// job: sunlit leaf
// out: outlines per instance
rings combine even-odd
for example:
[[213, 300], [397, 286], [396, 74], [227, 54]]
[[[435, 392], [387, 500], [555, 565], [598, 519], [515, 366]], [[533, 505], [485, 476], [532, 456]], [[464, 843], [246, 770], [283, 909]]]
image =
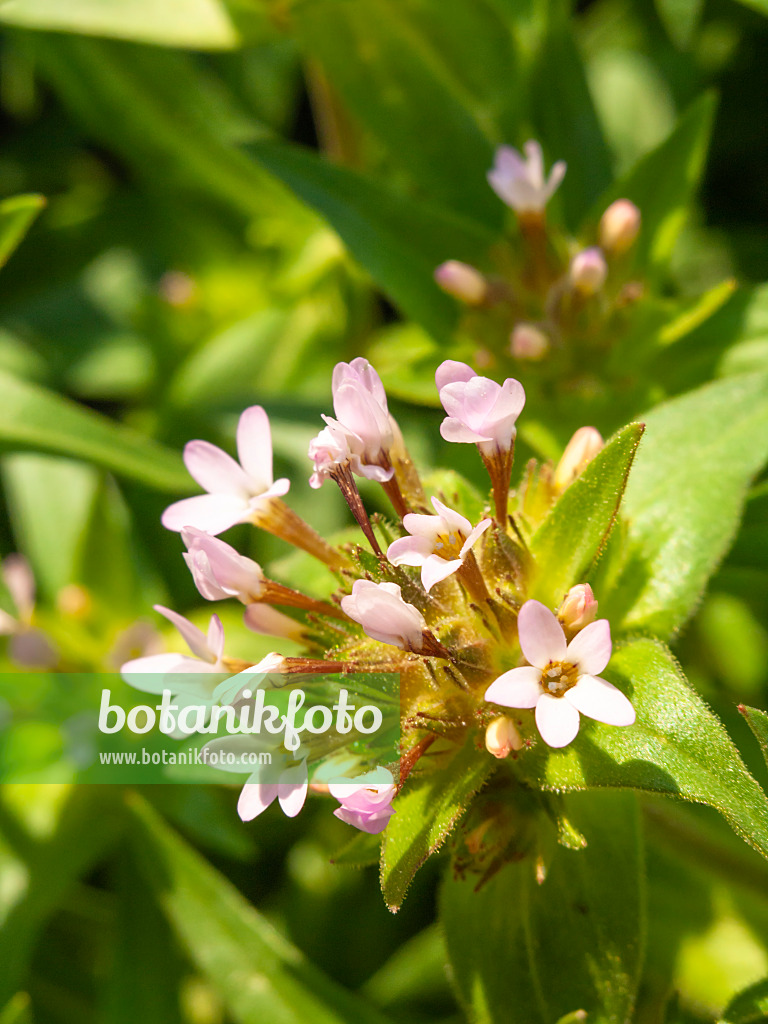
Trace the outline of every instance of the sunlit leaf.
[[[46, 202], [45, 198], [40, 195], [20, 195], [3, 200], [0, 204], [0, 268], [4, 265], [23, 239], [32, 223], [44, 207]], [[0, 17], [3, 10], [0, 6]]]

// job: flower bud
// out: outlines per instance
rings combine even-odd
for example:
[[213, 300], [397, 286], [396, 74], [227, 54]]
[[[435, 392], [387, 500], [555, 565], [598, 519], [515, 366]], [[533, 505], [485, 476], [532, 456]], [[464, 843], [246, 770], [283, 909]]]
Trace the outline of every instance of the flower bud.
[[580, 584], [571, 588], [557, 611], [558, 618], [566, 631], [572, 633], [577, 632], [594, 621], [597, 617], [598, 603], [589, 584]]
[[571, 438], [555, 470], [554, 481], [555, 490], [560, 493], [566, 489], [583, 471], [591, 460], [601, 451], [604, 446], [603, 438], [595, 428], [590, 426], [586, 426], [578, 429]]
[[511, 354], [518, 359], [536, 361], [542, 359], [550, 348], [549, 338], [545, 333], [534, 325], [529, 323], [518, 323], [511, 334]]
[[485, 737], [485, 744], [488, 751], [495, 757], [499, 759], [507, 758], [511, 751], [521, 749], [523, 741], [517, 729], [511, 720], [505, 716], [499, 716], [487, 726]]
[[594, 295], [602, 289], [607, 276], [607, 265], [602, 251], [597, 247], [591, 247], [578, 253], [572, 260], [569, 273], [571, 282], [575, 290], [586, 297]]
[[634, 243], [639, 233], [641, 224], [641, 213], [635, 204], [626, 199], [619, 199], [610, 205], [604, 213], [599, 223], [598, 234], [601, 247], [609, 254], [618, 256], [626, 252]]
[[467, 304], [472, 306], [481, 305], [486, 299], [488, 295], [488, 283], [485, 277], [475, 268], [459, 261], [450, 260], [435, 268], [434, 277], [436, 282], [442, 290]]

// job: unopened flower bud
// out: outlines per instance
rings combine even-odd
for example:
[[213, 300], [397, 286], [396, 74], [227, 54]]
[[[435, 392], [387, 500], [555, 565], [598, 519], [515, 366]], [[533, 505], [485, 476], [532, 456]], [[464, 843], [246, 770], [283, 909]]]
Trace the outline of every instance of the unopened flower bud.
[[511, 353], [515, 358], [524, 360], [537, 361], [543, 358], [550, 348], [549, 338], [542, 330], [529, 323], [518, 323], [511, 334]]
[[604, 286], [607, 275], [607, 265], [602, 251], [597, 247], [591, 247], [580, 252], [572, 259], [569, 272], [571, 283], [576, 291], [587, 297], [594, 295]]
[[507, 757], [511, 751], [521, 749], [523, 741], [517, 729], [511, 720], [505, 716], [499, 716], [487, 726], [485, 737], [485, 744], [488, 751], [496, 758], [503, 759]]
[[475, 268], [459, 261], [450, 260], [435, 268], [434, 277], [436, 282], [442, 290], [471, 306], [481, 305], [486, 299], [488, 295], [488, 283], [485, 277]]
[[601, 247], [609, 254], [618, 256], [626, 252], [634, 243], [639, 233], [641, 224], [641, 213], [637, 206], [628, 199], [619, 199], [610, 205], [604, 213], [599, 223], [598, 234]]
[[590, 426], [586, 426], [578, 429], [571, 438], [556, 468], [554, 476], [554, 489], [559, 493], [565, 490], [583, 471], [591, 460], [601, 451], [604, 446], [603, 438], [595, 428]]
[[594, 621], [597, 617], [598, 603], [589, 584], [580, 584], [571, 588], [557, 611], [558, 619], [566, 631], [572, 633], [577, 632]]

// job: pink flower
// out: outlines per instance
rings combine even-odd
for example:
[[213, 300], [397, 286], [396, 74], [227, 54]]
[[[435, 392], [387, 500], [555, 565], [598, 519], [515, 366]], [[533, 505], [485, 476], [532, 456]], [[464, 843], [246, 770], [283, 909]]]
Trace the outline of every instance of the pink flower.
[[254, 603], [247, 606], [244, 613], [244, 622], [248, 629], [259, 634], [289, 639], [299, 642], [304, 641], [306, 637], [305, 628], [302, 623], [279, 611], [270, 605], [262, 603]]
[[342, 805], [332, 813], [342, 821], [370, 834], [378, 834], [383, 831], [395, 810], [390, 805], [397, 791], [392, 774], [386, 769], [380, 767], [375, 770], [351, 780], [337, 779], [329, 783], [330, 794]]
[[591, 247], [576, 254], [571, 263], [569, 271], [571, 282], [576, 290], [586, 297], [594, 295], [602, 288], [606, 281], [608, 270], [607, 264], [600, 247]]
[[484, 275], [473, 266], [454, 260], [449, 260], [439, 265], [434, 272], [434, 277], [436, 282], [442, 290], [469, 305], [475, 306], [483, 304], [488, 297], [489, 289], [488, 282]]
[[387, 470], [378, 465], [365, 465], [362, 460], [366, 453], [366, 446], [362, 439], [355, 433], [330, 417], [322, 415], [326, 425], [310, 443], [308, 452], [309, 458], [314, 462], [314, 471], [309, 481], [311, 488], [318, 489], [327, 478], [333, 477], [347, 465], [355, 474], [380, 482], [385, 482], [393, 476], [393, 469]]
[[549, 178], [545, 182], [542, 150], [538, 142], [531, 140], [524, 145], [525, 158], [514, 148], [502, 145], [496, 151], [494, 168], [487, 174], [489, 183], [498, 196], [519, 214], [533, 213], [538, 214], [543, 212], [547, 203], [562, 181], [566, 172], [566, 164], [562, 161], [555, 163], [550, 172]]
[[184, 461], [191, 475], [207, 493], [174, 503], [163, 512], [162, 523], [167, 528], [178, 532], [189, 525], [215, 535], [238, 523], [248, 521], [255, 510], [266, 503], [287, 493], [291, 484], [284, 478], [273, 481], [271, 430], [266, 412], [259, 406], [253, 406], [242, 412], [237, 429], [237, 444], [239, 463], [217, 446], [201, 440], [190, 441], [184, 448]]
[[264, 575], [259, 564], [247, 557], [241, 555], [230, 545], [194, 527], [186, 527], [180, 532], [188, 550], [183, 556], [192, 574], [197, 589], [206, 600], [214, 601], [234, 597], [246, 605], [257, 600], [263, 589]]
[[361, 457], [363, 462], [375, 464], [381, 462], [381, 453], [389, 450], [393, 437], [385, 391], [377, 373], [366, 359], [359, 357], [349, 363], [339, 362], [333, 371], [332, 388], [334, 409], [338, 423], [343, 430], [353, 436], [350, 448], [355, 449], [355, 439], [362, 443]]
[[529, 666], [512, 669], [495, 680], [485, 692], [485, 701], [508, 707], [534, 708], [537, 727], [544, 741], [552, 747], [565, 747], [579, 733], [580, 713], [609, 725], [626, 726], [635, 722], [635, 712], [627, 697], [617, 688], [597, 674], [605, 668], [611, 657], [612, 647], [609, 622], [604, 618], [584, 627], [568, 644], [562, 628], [555, 615], [538, 601], [528, 600], [520, 610], [518, 620], [520, 646]]
[[174, 689], [174, 683], [165, 677], [181, 674], [230, 673], [223, 661], [224, 633], [220, 619], [216, 614], [211, 617], [207, 635], [182, 615], [156, 604], [154, 609], [164, 616], [178, 629], [194, 656], [172, 653], [150, 655], [129, 661], [122, 666], [121, 675], [131, 685], [145, 692], [161, 693], [163, 689]]
[[292, 818], [300, 812], [305, 802], [308, 786], [307, 764], [305, 759], [298, 765], [283, 770], [276, 781], [261, 781], [257, 772], [243, 787], [237, 805], [238, 814], [243, 821], [249, 821], [262, 813], [277, 799], [285, 815]]
[[635, 204], [626, 199], [618, 199], [608, 207], [601, 217], [598, 230], [600, 244], [603, 249], [613, 255], [620, 255], [627, 251], [633, 244], [639, 233], [641, 225], [641, 213]]
[[249, 773], [249, 777], [242, 789], [237, 806], [238, 814], [243, 821], [250, 821], [262, 813], [277, 799], [286, 817], [295, 817], [304, 805], [308, 788], [307, 759], [293, 765], [287, 755], [279, 750], [279, 739], [275, 736], [266, 741], [263, 736], [252, 735], [226, 736], [206, 743], [202, 751], [203, 760], [215, 768], [237, 774]]
[[432, 503], [437, 515], [424, 515], [409, 513], [403, 518], [403, 525], [411, 536], [396, 540], [388, 547], [387, 558], [396, 566], [404, 564], [422, 567], [421, 580], [427, 593], [437, 583], [458, 570], [477, 541], [492, 523], [492, 519], [484, 519], [473, 530], [471, 522], [433, 497]]
[[352, 594], [341, 599], [341, 606], [346, 615], [360, 624], [367, 635], [373, 639], [406, 650], [420, 652], [424, 645], [424, 635], [427, 630], [426, 623], [420, 611], [402, 599], [400, 587], [392, 582], [378, 583], [367, 580], [357, 580], [353, 585]]
[[442, 437], [449, 442], [475, 443], [488, 453], [509, 450], [516, 433], [515, 423], [525, 404], [525, 393], [521, 383], [509, 377], [501, 386], [491, 379], [479, 376], [466, 364], [449, 360], [440, 365], [436, 373], [436, 382], [441, 402], [448, 415], [440, 427]]
[[558, 619], [565, 629], [572, 633], [576, 632], [584, 628], [596, 619], [598, 608], [598, 603], [589, 584], [580, 584], [571, 588], [563, 601], [557, 610]]

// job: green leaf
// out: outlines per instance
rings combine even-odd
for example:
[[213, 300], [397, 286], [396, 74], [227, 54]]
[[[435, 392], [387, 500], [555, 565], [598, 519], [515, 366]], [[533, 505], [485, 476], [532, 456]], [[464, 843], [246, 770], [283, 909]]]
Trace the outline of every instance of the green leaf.
[[33, 1024], [30, 1007], [30, 1000], [28, 995], [23, 992], [19, 992], [14, 996], [0, 1012], [0, 1024]]
[[545, 141], [550, 162], [563, 158], [568, 164], [567, 174], [558, 191], [564, 206], [567, 224], [575, 229], [595, 201], [608, 186], [612, 178], [610, 156], [590, 94], [582, 60], [573, 36], [571, 25], [567, 22], [554, 27], [546, 37], [539, 51], [529, 84], [533, 120], [539, 137]]
[[768, 1018], [768, 978], [754, 984], [734, 997], [723, 1012], [718, 1024], [763, 1024]]
[[4, 266], [13, 252], [22, 241], [32, 223], [47, 203], [43, 196], [34, 194], [11, 197], [0, 202], [0, 267]]
[[360, 868], [378, 864], [381, 851], [381, 836], [362, 833], [355, 836], [337, 851], [331, 859], [333, 864], [348, 867]]
[[744, 717], [749, 727], [759, 744], [767, 766], [768, 766], [768, 715], [763, 711], [744, 705], [740, 705], [738, 709]]
[[624, 630], [643, 629], [665, 638], [673, 634], [691, 614], [712, 572], [725, 554], [736, 531], [750, 481], [768, 459], [768, 374], [738, 376], [714, 383], [657, 407], [643, 417], [647, 430], [631, 474], [622, 509], [627, 521], [627, 539], [621, 549], [616, 585], [610, 592], [600, 593], [601, 612]]
[[385, 831], [381, 859], [381, 883], [385, 900], [391, 911], [397, 911], [417, 870], [443, 843], [466, 809], [472, 797], [482, 786], [494, 767], [492, 759], [485, 750], [478, 751], [471, 742], [454, 754], [448, 765], [411, 780], [397, 799], [396, 810]]
[[0, 371], [0, 445], [7, 449], [35, 449], [69, 456], [94, 463], [123, 476], [127, 476], [164, 493], [187, 493], [193, 488], [179, 454], [125, 426], [115, 423], [52, 392]]
[[586, 795], [568, 800], [568, 813], [588, 839], [587, 848], [575, 852], [558, 846], [542, 883], [538, 885], [531, 859], [506, 865], [477, 891], [473, 877], [446, 879], [441, 897], [441, 913], [454, 980], [467, 1011], [478, 1024], [548, 1024], [578, 1010], [586, 1011], [586, 1019], [621, 1024], [631, 1018], [641, 968], [643, 925], [642, 857], [636, 800], [629, 794]]
[[573, 584], [584, 582], [591, 565], [595, 562], [612, 528], [643, 431], [643, 424], [631, 424], [617, 433], [571, 485], [566, 489], [533, 537], [530, 545], [536, 568], [529, 596], [553, 607], [559, 603]]
[[672, 41], [681, 49], [687, 49], [690, 45], [700, 22], [703, 11], [703, 0], [655, 0], [655, 6], [658, 14]]
[[0, 0], [0, 23], [26, 28], [104, 36], [163, 45], [208, 50], [232, 49], [238, 45], [239, 37], [222, 0], [165, 0], [161, 5], [152, 0], [132, 0], [127, 4], [119, 0], [67, 0], [66, 4], [55, 0]]
[[238, 1024], [250, 1024], [259, 1019], [275, 1024], [385, 1024], [385, 1018], [325, 976], [248, 904], [236, 889], [195, 851], [176, 835], [144, 801], [133, 793], [129, 802], [135, 825], [130, 835], [141, 871], [195, 967], [204, 974], [225, 1002], [229, 1013]]
[[593, 208], [589, 221], [595, 224], [609, 204], [619, 198], [628, 198], [638, 206], [642, 214], [642, 228], [635, 251], [638, 264], [656, 266], [667, 262], [678, 234], [686, 219], [690, 202], [703, 173], [715, 111], [714, 93], [705, 93], [683, 114], [667, 139], [640, 160], [624, 177], [617, 180], [600, 198]]
[[749, 773], [723, 725], [690, 686], [668, 650], [660, 642], [639, 638], [618, 649], [604, 674], [630, 696], [638, 717], [634, 725], [622, 728], [600, 725], [582, 717], [581, 730], [574, 743], [560, 751], [548, 750], [542, 742], [517, 762], [526, 780], [535, 787], [554, 791], [614, 787], [655, 792], [707, 805], [720, 812], [739, 836], [768, 858], [768, 800], [756, 780]]
[[403, 311], [439, 337], [450, 334], [456, 321], [456, 303], [438, 289], [433, 278], [434, 270], [439, 263], [452, 258], [472, 263], [481, 262], [494, 238], [462, 218], [428, 205], [405, 198], [377, 181], [326, 161], [299, 147], [260, 141], [249, 149], [262, 165], [283, 181], [304, 201], [324, 216], [345, 242], [351, 253], [381, 287]]
[[[503, 141], [494, 122], [495, 111], [489, 104], [507, 105], [518, 94], [511, 34], [485, 0], [420, 0], [304, 0], [293, 7], [303, 46], [319, 63], [349, 108], [386, 148], [387, 157], [416, 182], [424, 196], [499, 231], [504, 208], [487, 184], [486, 175], [493, 163], [494, 145]], [[430, 131], [425, 131], [425, 111], [429, 112]]]

